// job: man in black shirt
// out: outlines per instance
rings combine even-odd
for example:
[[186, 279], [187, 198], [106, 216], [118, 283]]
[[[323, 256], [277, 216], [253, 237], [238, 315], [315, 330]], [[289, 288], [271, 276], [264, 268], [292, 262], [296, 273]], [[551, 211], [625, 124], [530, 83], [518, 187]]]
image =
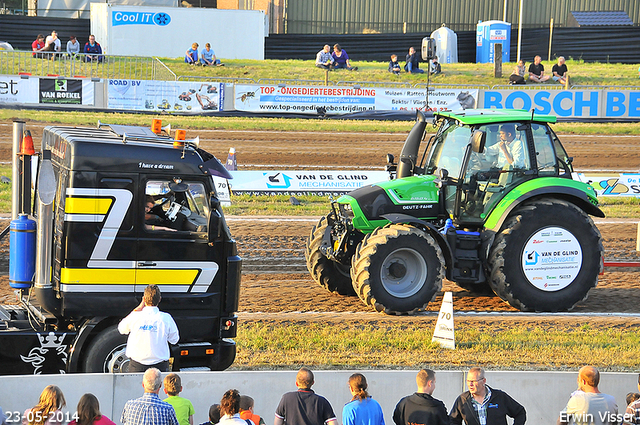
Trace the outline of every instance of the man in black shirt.
[[418, 389], [417, 392], [400, 400], [396, 406], [393, 415], [393, 420], [396, 425], [449, 425], [449, 418], [445, 406], [443, 402], [432, 397], [436, 385], [435, 372], [429, 369], [424, 369], [419, 371], [416, 377], [416, 381]]
[[297, 391], [285, 393], [282, 398], [276, 410], [275, 415], [274, 425], [320, 425], [324, 424], [329, 425], [337, 425], [337, 418], [328, 400], [321, 396], [314, 393], [311, 387], [314, 383], [314, 377], [312, 371], [304, 367], [297, 372], [296, 381]]
[[568, 70], [565, 63], [565, 59], [562, 55], [558, 59], [558, 63], [552, 67], [553, 80], [562, 84], [566, 86], [568, 76], [567, 74]]
[[529, 80], [533, 82], [538, 82], [538, 83], [547, 81], [550, 77], [548, 75], [544, 75], [544, 67], [541, 63], [541, 58], [538, 54], [534, 59], [534, 62], [530, 64], [528, 71], [529, 73]]

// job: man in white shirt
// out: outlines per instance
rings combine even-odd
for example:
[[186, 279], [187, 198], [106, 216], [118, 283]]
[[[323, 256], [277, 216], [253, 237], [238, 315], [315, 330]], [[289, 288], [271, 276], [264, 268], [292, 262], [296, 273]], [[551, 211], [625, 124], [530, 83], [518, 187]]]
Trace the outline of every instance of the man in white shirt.
[[515, 124], [503, 124], [499, 131], [500, 139], [497, 143], [485, 149], [488, 156], [497, 157], [497, 167], [502, 168], [508, 165], [513, 169], [525, 168], [525, 149], [522, 140], [515, 139]]
[[153, 284], [146, 287], [141, 304], [119, 323], [118, 329], [121, 334], [129, 334], [127, 343], [126, 354], [130, 359], [129, 372], [143, 372], [150, 368], [156, 368], [165, 372], [169, 371], [169, 364], [170, 352], [168, 343], [175, 344], [179, 341], [179, 334], [177, 326], [170, 314], [159, 311], [158, 306], [161, 299], [161, 294], [158, 286]]
[[[46, 37], [45, 44], [45, 49], [57, 52], [61, 52], [61, 43], [60, 39], [59, 39], [56, 31], [54, 29], [50, 35]], [[47, 49], [47, 46], [51, 45], [52, 44], [53, 44], [53, 48]]]
[[599, 372], [595, 367], [589, 366], [584, 366], [579, 371], [578, 380], [578, 390], [573, 393], [565, 408], [560, 414], [557, 424], [596, 425], [611, 425], [620, 423], [618, 412], [618, 408], [614, 397], [610, 395], [602, 393], [598, 390], [599, 378], [600, 380]]

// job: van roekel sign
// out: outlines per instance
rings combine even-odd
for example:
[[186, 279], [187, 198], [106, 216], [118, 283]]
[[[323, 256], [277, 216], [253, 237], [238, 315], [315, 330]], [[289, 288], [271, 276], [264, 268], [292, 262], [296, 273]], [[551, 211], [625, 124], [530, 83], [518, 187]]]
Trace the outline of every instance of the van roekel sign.
[[39, 88], [39, 103], [45, 103], [68, 104], [82, 104], [82, 92], [83, 84], [81, 80], [51, 79], [40, 79]]

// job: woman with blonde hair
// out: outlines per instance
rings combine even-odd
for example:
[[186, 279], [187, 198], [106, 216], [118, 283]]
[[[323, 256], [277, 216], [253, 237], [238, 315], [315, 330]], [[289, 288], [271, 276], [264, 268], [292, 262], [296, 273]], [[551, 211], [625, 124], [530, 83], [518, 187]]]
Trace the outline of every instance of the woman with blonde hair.
[[382, 409], [378, 402], [371, 398], [367, 391], [368, 386], [365, 376], [359, 373], [356, 373], [350, 376], [348, 384], [352, 395], [351, 401], [344, 406], [342, 415], [343, 425], [385, 425]]
[[66, 401], [60, 388], [54, 385], [49, 385], [44, 389], [40, 395], [38, 404], [32, 408], [25, 410], [22, 421], [22, 425], [41, 425], [66, 424], [68, 420], [60, 409], [66, 405]]
[[100, 409], [99, 402], [95, 395], [86, 392], [80, 399], [77, 406], [77, 418], [69, 423], [69, 425], [115, 425], [115, 423], [106, 416], [101, 414]]

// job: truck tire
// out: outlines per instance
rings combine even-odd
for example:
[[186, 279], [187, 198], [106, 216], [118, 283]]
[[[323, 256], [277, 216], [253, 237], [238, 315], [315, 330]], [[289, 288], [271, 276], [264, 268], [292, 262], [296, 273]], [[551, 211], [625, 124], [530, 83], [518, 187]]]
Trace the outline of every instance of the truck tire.
[[322, 245], [323, 237], [328, 227], [328, 222], [326, 217], [322, 217], [316, 225], [312, 229], [306, 246], [305, 255], [308, 270], [315, 281], [321, 286], [330, 292], [345, 295], [351, 296], [355, 295], [350, 274], [350, 266], [341, 264], [330, 259], [325, 256], [320, 249]]
[[118, 373], [127, 372], [129, 360], [125, 353], [127, 339], [127, 335], [120, 334], [115, 324], [107, 328], [97, 335], [88, 347], [83, 364], [83, 371], [89, 373]]
[[528, 203], [515, 209], [503, 225], [492, 246], [488, 261], [491, 272], [490, 284], [497, 295], [514, 307], [524, 311], [554, 312], [570, 310], [579, 302], [587, 298], [588, 292], [591, 288], [596, 286], [603, 262], [604, 252], [600, 233], [589, 216], [575, 205], [564, 200], [545, 198]]
[[424, 310], [430, 301], [434, 298], [437, 291], [441, 289], [444, 272], [444, 260], [440, 247], [430, 235], [412, 226], [400, 224], [390, 224], [367, 235], [359, 245], [352, 259], [352, 280], [357, 294], [364, 303], [373, 307], [376, 311], [388, 314], [409, 314]]

